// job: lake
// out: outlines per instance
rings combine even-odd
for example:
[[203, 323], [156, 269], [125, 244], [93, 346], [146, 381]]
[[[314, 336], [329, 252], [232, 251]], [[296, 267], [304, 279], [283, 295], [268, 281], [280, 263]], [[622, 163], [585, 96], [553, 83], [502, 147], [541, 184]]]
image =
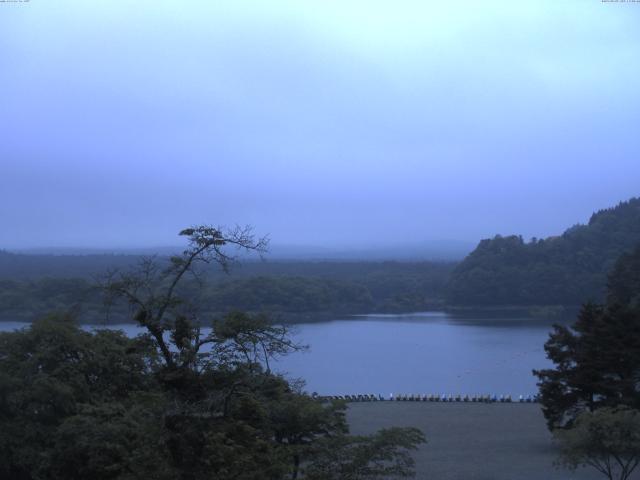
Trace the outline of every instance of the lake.
[[[536, 380], [531, 373], [532, 369], [546, 368], [552, 364], [545, 358], [543, 346], [551, 329], [552, 320], [508, 317], [491, 317], [469, 314], [462, 316], [439, 312], [427, 312], [401, 315], [363, 315], [334, 321], [294, 325], [294, 336], [299, 342], [309, 345], [309, 350], [279, 359], [273, 368], [293, 378], [302, 378], [306, 380], [308, 391], [326, 395], [337, 395], [367, 393], [380, 394], [388, 397], [390, 393], [451, 394], [465, 394], [528, 395], [537, 393]], [[0, 330], [11, 330], [27, 325], [19, 322], [0, 322]], [[135, 335], [140, 329], [133, 325], [116, 325], [130, 335]]]

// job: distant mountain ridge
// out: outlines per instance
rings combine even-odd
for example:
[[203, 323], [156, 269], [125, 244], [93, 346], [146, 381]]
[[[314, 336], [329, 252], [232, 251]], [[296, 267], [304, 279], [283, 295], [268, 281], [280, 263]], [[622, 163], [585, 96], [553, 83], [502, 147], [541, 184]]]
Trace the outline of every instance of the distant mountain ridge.
[[619, 257], [640, 244], [640, 198], [633, 198], [614, 207], [600, 210], [593, 214], [586, 225], [574, 225], [559, 236], [525, 242], [521, 236], [499, 236], [484, 240], [454, 269], [446, 288], [447, 304], [465, 306], [532, 305], [578, 305], [589, 300], [600, 301], [604, 299], [607, 275]]
[[[475, 242], [453, 239], [442, 239], [389, 245], [367, 246], [346, 246], [342, 247], [286, 244], [275, 243], [269, 246], [269, 251], [265, 257], [273, 261], [429, 261], [458, 261], [465, 257], [475, 246]], [[106, 255], [127, 256], [153, 255], [166, 256], [180, 254], [185, 246], [173, 246], [100, 248], [96, 247], [47, 247], [10, 249], [9, 252], [22, 255], [36, 256], [102, 256]], [[239, 254], [242, 261], [250, 261], [255, 260], [255, 256]]]

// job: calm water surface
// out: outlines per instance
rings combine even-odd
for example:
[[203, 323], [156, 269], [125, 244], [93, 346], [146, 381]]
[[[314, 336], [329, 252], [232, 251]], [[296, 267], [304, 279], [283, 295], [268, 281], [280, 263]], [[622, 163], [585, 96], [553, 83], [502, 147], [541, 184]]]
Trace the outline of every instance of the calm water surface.
[[[536, 380], [531, 373], [531, 369], [544, 368], [550, 365], [544, 354], [543, 345], [551, 328], [552, 320], [485, 317], [469, 315], [462, 317], [440, 312], [428, 312], [402, 315], [365, 315], [348, 319], [293, 326], [296, 340], [308, 345], [310, 350], [281, 358], [273, 368], [292, 377], [306, 379], [307, 390], [325, 394], [344, 394], [373, 393], [387, 396], [391, 393], [486, 394], [526, 395], [536, 393]], [[0, 322], [0, 330], [12, 330], [26, 325], [18, 322]], [[141, 330], [132, 325], [114, 326], [133, 336]]]

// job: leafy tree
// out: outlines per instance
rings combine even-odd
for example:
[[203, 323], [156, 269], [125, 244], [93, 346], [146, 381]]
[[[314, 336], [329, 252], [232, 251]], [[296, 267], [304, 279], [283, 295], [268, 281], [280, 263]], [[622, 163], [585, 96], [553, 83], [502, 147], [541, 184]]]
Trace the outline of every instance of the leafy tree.
[[[170, 439], [168, 443], [173, 466], [182, 472], [183, 478], [207, 478], [213, 468], [221, 478], [280, 478], [287, 473], [296, 479], [301, 472], [301, 465], [313, 464], [318, 451], [312, 447], [321, 439], [348, 439], [342, 404], [323, 405], [283, 379], [271, 373], [270, 359], [303, 348], [290, 340], [286, 327], [270, 324], [267, 317], [234, 312], [213, 323], [210, 334], [202, 335], [196, 305], [186, 305], [178, 293], [181, 281], [188, 273], [203, 279], [196, 267], [201, 262], [217, 262], [227, 271], [231, 258], [222, 247], [230, 245], [249, 251], [264, 252], [266, 240], [255, 240], [249, 230], [222, 231], [211, 227], [197, 227], [181, 231], [181, 235], [188, 237], [189, 245], [181, 257], [172, 257], [170, 266], [161, 271], [153, 260], [144, 261], [137, 271], [109, 276], [103, 287], [112, 298], [125, 298], [131, 307], [134, 319], [149, 332], [156, 342], [164, 364], [160, 374], [161, 382], [176, 404], [175, 411], [165, 414]], [[413, 446], [422, 438], [410, 437]], [[379, 449], [371, 452], [380, 452], [386, 445], [378, 443]], [[360, 455], [361, 461], [367, 463], [366, 456]]]
[[559, 464], [574, 470], [581, 465], [591, 466], [610, 479], [627, 480], [640, 462], [640, 306], [637, 301], [640, 293], [640, 245], [633, 252], [621, 256], [609, 276], [607, 301], [606, 305], [584, 304], [575, 324], [570, 327], [556, 326], [545, 346], [548, 357], [555, 363], [556, 368], [533, 372], [538, 376], [544, 415], [561, 448]]
[[584, 412], [579, 415], [571, 429], [555, 431], [554, 436], [561, 449], [558, 464], [573, 470], [580, 466], [589, 466], [595, 468], [610, 480], [628, 480], [640, 462], [640, 412], [636, 410], [627, 408], [610, 408], [606, 407], [593, 412]]
[[410, 454], [421, 443], [425, 442], [424, 436], [420, 430], [413, 428], [392, 428], [382, 430], [371, 436], [342, 436], [324, 439], [320, 442], [313, 462], [307, 467], [305, 479], [314, 480], [345, 480], [402, 478], [413, 477], [414, 461]]
[[50, 475], [54, 478], [74, 480], [93, 479], [99, 480], [122, 479], [131, 480], [143, 478], [168, 479], [176, 478], [176, 472], [161, 458], [161, 454], [168, 451], [162, 443], [163, 432], [161, 419], [163, 402], [161, 398], [150, 396], [145, 397], [141, 396], [134, 402], [121, 403], [117, 402], [105, 402], [95, 405], [83, 405], [76, 414], [65, 418], [57, 429], [53, 437], [53, 445], [50, 452]]
[[84, 332], [69, 319], [51, 319], [36, 323], [31, 329], [0, 335], [0, 475], [17, 480], [95, 478], [103, 480], [145, 478], [193, 480], [210, 479], [278, 480], [288, 478], [315, 478], [328, 468], [328, 455], [340, 455], [325, 478], [377, 478], [385, 476], [407, 476], [413, 473], [409, 452], [425, 439], [414, 429], [396, 429], [369, 437], [350, 437], [344, 417], [345, 404], [338, 402], [322, 402], [304, 393], [301, 386], [271, 372], [270, 360], [301, 348], [289, 338], [285, 327], [271, 324], [265, 316], [234, 312], [212, 323], [210, 332], [202, 330], [196, 302], [186, 302], [180, 294], [183, 279], [190, 275], [200, 278], [199, 264], [217, 261], [225, 269], [233, 258], [223, 248], [228, 245], [261, 252], [265, 242], [255, 240], [247, 230], [223, 231], [208, 226], [181, 231], [190, 241], [183, 255], [163, 266], [154, 259], [144, 259], [137, 269], [121, 273], [112, 271], [101, 286], [112, 300], [125, 299], [133, 318], [148, 332], [133, 340], [111, 331]]
[[[126, 411], [132, 404], [138, 403], [137, 396], [154, 390], [155, 382], [151, 372], [156, 357], [145, 338], [129, 339], [122, 332], [110, 331], [85, 332], [76, 327], [70, 317], [47, 317], [35, 323], [27, 330], [0, 334], [0, 478], [24, 479], [39, 478], [77, 478], [67, 474], [56, 476], [58, 458], [54, 455], [64, 431], [87, 416], [88, 408], [95, 412], [110, 410]], [[139, 455], [137, 449], [130, 449], [128, 455]], [[138, 435], [143, 435], [132, 427], [131, 431]], [[116, 461], [124, 465], [126, 461], [122, 458]], [[104, 475], [97, 478], [120, 478]], [[153, 453], [157, 457], [163, 452], [157, 451]], [[82, 442], [78, 436], [76, 447]], [[126, 442], [119, 448], [128, 448]], [[137, 444], [144, 445], [148, 439]]]
[[[533, 372], [538, 376], [544, 414], [551, 429], [571, 425], [582, 411], [592, 411], [602, 407], [614, 407], [618, 404], [640, 409], [640, 310], [632, 300], [640, 294], [640, 290], [633, 290], [639, 286], [640, 269], [628, 270], [628, 265], [634, 265], [640, 258], [640, 246], [633, 253], [620, 258], [610, 276], [609, 303], [605, 305], [588, 304], [584, 305], [573, 327], [556, 326], [545, 346], [545, 352], [557, 367]], [[619, 278], [622, 271], [624, 278]]]
[[261, 337], [262, 320], [236, 313], [229, 321], [219, 320], [212, 336], [214, 352], [190, 376], [183, 373], [179, 388], [166, 381], [167, 368], [149, 335], [130, 340], [121, 332], [107, 331], [85, 332], [67, 318], [49, 318], [35, 323], [31, 328], [0, 335], [0, 478], [25, 479], [196, 479], [256, 479], [312, 478], [326, 461], [327, 452], [341, 452], [342, 471], [359, 472], [357, 478], [377, 478], [375, 472], [410, 474], [412, 469], [408, 454], [423, 439], [411, 429], [398, 429], [395, 436], [349, 437], [342, 402], [324, 403], [302, 392], [299, 386], [266, 371], [258, 344], [272, 340], [273, 327], [268, 326]]
[[[235, 258], [224, 248], [230, 246], [242, 251], [264, 253], [268, 242], [266, 238], [256, 239], [249, 228], [237, 228], [227, 231], [210, 226], [199, 226], [182, 230], [179, 235], [188, 238], [188, 246], [182, 254], [170, 257], [169, 265], [163, 268], [154, 257], [142, 259], [138, 268], [125, 272], [112, 271], [103, 279], [102, 286], [109, 302], [124, 298], [131, 308], [134, 320], [148, 331], [155, 341], [166, 367], [171, 370], [191, 367], [200, 349], [209, 340], [202, 340], [197, 313], [197, 305], [186, 303], [184, 298], [180, 296], [178, 288], [186, 276], [190, 275], [200, 280], [202, 272], [199, 268], [202, 264], [216, 263], [226, 272]], [[169, 340], [178, 351], [171, 351]], [[170, 340], [166, 338], [165, 333], [171, 334]]]

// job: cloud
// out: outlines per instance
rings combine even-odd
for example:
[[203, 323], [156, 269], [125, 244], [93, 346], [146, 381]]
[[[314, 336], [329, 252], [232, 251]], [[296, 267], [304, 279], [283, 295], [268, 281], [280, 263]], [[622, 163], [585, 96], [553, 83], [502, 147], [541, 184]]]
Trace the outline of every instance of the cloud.
[[[0, 211], [9, 228], [0, 235], [0, 244], [73, 244], [171, 242], [174, 229], [199, 221], [253, 223], [285, 242], [314, 242], [322, 231], [323, 241], [361, 243], [371, 239], [476, 238], [500, 232], [544, 236], [587, 217], [590, 211], [636, 194], [640, 168], [637, 129], [640, 95], [633, 81], [640, 72], [639, 9], [621, 5], [578, 1], [475, 2], [387, 1], [311, 1], [129, 2], [61, 0], [2, 8], [0, 19], [1, 144]], [[46, 222], [46, 235], [33, 235]]]

